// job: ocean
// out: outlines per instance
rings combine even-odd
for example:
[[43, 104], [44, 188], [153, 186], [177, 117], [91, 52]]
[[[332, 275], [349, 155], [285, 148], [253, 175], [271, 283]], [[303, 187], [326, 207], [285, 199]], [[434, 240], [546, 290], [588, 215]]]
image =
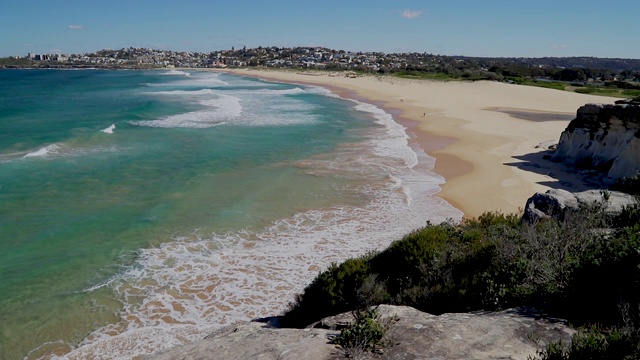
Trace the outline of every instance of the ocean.
[[461, 212], [435, 196], [445, 179], [432, 172], [434, 160], [413, 143], [409, 134], [384, 109], [353, 99], [344, 99], [318, 87], [273, 82], [207, 71], [0, 70], [0, 359], [131, 359], [199, 339], [217, 328], [238, 321], [280, 314], [318, 273], [332, 263], [383, 248], [410, 231], [431, 222], [461, 219]]

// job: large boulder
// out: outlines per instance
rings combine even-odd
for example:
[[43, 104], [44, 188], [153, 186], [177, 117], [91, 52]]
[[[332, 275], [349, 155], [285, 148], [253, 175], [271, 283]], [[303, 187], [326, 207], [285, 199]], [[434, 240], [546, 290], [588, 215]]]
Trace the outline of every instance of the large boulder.
[[568, 211], [576, 211], [582, 206], [587, 206], [596, 204], [601, 205], [604, 210], [607, 214], [614, 215], [618, 214], [626, 207], [634, 205], [638, 202], [635, 197], [625, 193], [614, 191], [609, 191], [591, 190], [575, 193], [559, 189], [552, 189], [544, 193], [537, 193], [527, 200], [522, 220], [533, 223], [543, 219], [554, 218], [563, 220]]
[[605, 173], [604, 181], [611, 183], [622, 177], [632, 178], [640, 174], [640, 105], [631, 101], [618, 102], [614, 105], [606, 105], [588, 104], [578, 109], [576, 118], [570, 122], [567, 128], [561, 135], [553, 160], [580, 168], [600, 170]]
[[[379, 354], [371, 355], [377, 359], [525, 359], [544, 347], [547, 342], [560, 340], [568, 342], [573, 332], [561, 321], [539, 319], [534, 310], [522, 308], [497, 312], [446, 314], [437, 316], [421, 312], [410, 307], [382, 305], [379, 310], [382, 321], [388, 321], [390, 328], [386, 334], [392, 345]], [[291, 329], [273, 328], [268, 324], [253, 322], [240, 324], [225, 328], [204, 339], [150, 358], [156, 360], [182, 359], [187, 360], [221, 359], [308, 359], [332, 359], [344, 357], [344, 350], [331, 343], [331, 338], [340, 333], [336, 328], [350, 318], [350, 314], [344, 314], [320, 321], [325, 328]]]

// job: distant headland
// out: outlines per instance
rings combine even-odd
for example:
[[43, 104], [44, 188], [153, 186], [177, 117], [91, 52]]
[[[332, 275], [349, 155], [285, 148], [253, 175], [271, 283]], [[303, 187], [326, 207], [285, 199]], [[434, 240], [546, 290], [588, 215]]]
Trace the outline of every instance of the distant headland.
[[344, 71], [361, 73], [390, 74], [408, 78], [452, 80], [490, 80], [567, 90], [590, 94], [631, 97], [640, 95], [640, 59], [581, 57], [561, 57], [515, 58], [453, 56], [410, 52], [404, 53], [357, 52], [319, 47], [260, 47], [254, 48], [235, 48], [205, 52], [180, 52], [168, 50], [129, 47], [116, 50], [106, 49], [84, 54], [32, 54], [0, 58], [0, 68], [63, 68], [129, 69], [182, 68], [251, 68], [255, 67]]

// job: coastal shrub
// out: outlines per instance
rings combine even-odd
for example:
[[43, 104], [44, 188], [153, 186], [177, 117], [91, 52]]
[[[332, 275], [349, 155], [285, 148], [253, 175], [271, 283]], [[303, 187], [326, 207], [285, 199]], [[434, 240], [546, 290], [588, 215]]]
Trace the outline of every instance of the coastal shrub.
[[640, 279], [640, 224], [603, 232], [611, 221], [605, 214], [603, 207], [595, 204], [567, 214], [563, 220], [550, 219], [531, 224], [520, 221], [520, 216], [489, 213], [456, 225], [449, 224], [429, 225], [413, 232], [393, 243], [385, 251], [333, 265], [314, 280], [297, 299], [284, 316], [284, 323], [305, 326], [324, 317], [361, 308], [362, 304], [375, 305], [382, 303], [411, 306], [433, 314], [482, 310], [496, 310], [520, 306], [533, 306], [555, 316], [565, 318], [575, 324], [591, 324], [598, 323], [608, 326], [640, 324], [640, 295], [636, 295]]
[[624, 207], [620, 213], [612, 219], [612, 223], [615, 227], [620, 228], [631, 227], [639, 223], [640, 223], [640, 203], [633, 205]]
[[354, 321], [345, 328], [341, 330], [340, 334], [333, 339], [333, 343], [341, 346], [344, 350], [347, 357], [352, 358], [359, 358], [364, 357], [364, 353], [369, 352], [375, 352], [384, 346], [384, 338], [387, 330], [384, 325], [380, 322], [376, 308], [364, 308], [353, 312]]
[[636, 360], [640, 358], [640, 332], [634, 330], [613, 328], [609, 329], [603, 329], [595, 327], [590, 327], [581, 330], [574, 334], [570, 344], [566, 345], [561, 342], [554, 342], [547, 345], [546, 349], [538, 352], [536, 356], [530, 357], [527, 360], [587, 360], [591, 359], [596, 360]]
[[[460, 225], [443, 224], [426, 227], [416, 231], [397, 242], [371, 260], [372, 266], [386, 285], [390, 298], [397, 304], [408, 305], [432, 313], [440, 313], [450, 311], [464, 311], [477, 308], [483, 304], [493, 307], [496, 303], [494, 294], [501, 292], [502, 287], [496, 280], [495, 268], [492, 260], [495, 256], [497, 228], [509, 228], [520, 224], [514, 216], [506, 216], [499, 214], [485, 214], [477, 220], [469, 220]], [[385, 264], [405, 264], [402, 266], [389, 266]]]
[[609, 326], [635, 324], [640, 325], [640, 295], [638, 288], [640, 281], [640, 224], [632, 228], [628, 228], [617, 236], [589, 244], [584, 250], [583, 254], [570, 272], [570, 278], [562, 292], [557, 307], [564, 317], [571, 319], [575, 323], [597, 323]]
[[370, 272], [369, 260], [374, 254], [370, 254], [359, 258], [347, 260], [339, 265], [334, 263], [325, 271], [319, 274], [305, 289], [303, 293], [297, 296], [295, 302], [289, 304], [289, 310], [281, 319], [281, 325], [291, 327], [304, 327], [313, 322], [328, 316], [352, 310], [360, 305], [361, 301], [358, 295], [358, 291], [366, 279], [370, 279]]
[[392, 294], [397, 294], [406, 289], [410, 288], [421, 281], [423, 276], [421, 269], [426, 263], [430, 263], [448, 244], [447, 243], [455, 233], [454, 227], [449, 225], [440, 225], [438, 226], [431, 226], [412, 232], [399, 241], [394, 242], [385, 250], [377, 256], [372, 258], [370, 262], [374, 272], [378, 274], [380, 278], [385, 280], [389, 279], [393, 280], [387, 284], [388, 291]]
[[[491, 270], [497, 236], [500, 231], [495, 229], [519, 226], [520, 222], [516, 215], [486, 214], [475, 220], [471, 220], [460, 226], [450, 224], [430, 225], [409, 234], [402, 239], [393, 243], [384, 252], [346, 261], [339, 265], [333, 264], [324, 272], [318, 275], [308, 287], [290, 305], [282, 320], [283, 326], [303, 327], [324, 317], [352, 310], [367, 299], [371, 306], [382, 302], [408, 305], [434, 313], [471, 310], [490, 302], [495, 307], [495, 293], [499, 293], [504, 286], [496, 283], [494, 274]], [[375, 288], [375, 295], [363, 296], [366, 288]]]
[[610, 187], [613, 190], [624, 192], [633, 195], [640, 195], [640, 175], [630, 178], [622, 178], [617, 180], [615, 184]]
[[640, 176], [618, 179], [616, 183], [610, 189], [623, 192], [633, 195], [635, 195], [639, 202], [638, 204], [624, 207], [621, 213], [613, 219], [613, 225], [617, 228], [621, 228], [633, 226], [636, 224], [640, 223]]

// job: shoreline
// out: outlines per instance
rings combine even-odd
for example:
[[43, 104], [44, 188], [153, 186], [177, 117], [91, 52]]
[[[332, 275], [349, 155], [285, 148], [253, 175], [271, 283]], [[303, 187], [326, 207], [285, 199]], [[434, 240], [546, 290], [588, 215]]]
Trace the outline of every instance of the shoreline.
[[[473, 167], [471, 163], [457, 156], [446, 153], [439, 153], [440, 160], [433, 154], [458, 141], [454, 137], [435, 134], [420, 128], [420, 122], [405, 115], [406, 110], [401, 107], [390, 106], [391, 102], [379, 98], [375, 98], [357, 88], [350, 88], [343, 84], [337, 85], [313, 81], [329, 75], [323, 74], [302, 74], [298, 72], [294, 74], [301, 76], [311, 76], [309, 80], [303, 78], [289, 79], [283, 79], [280, 75], [289, 75], [294, 73], [288, 71], [254, 70], [260, 71], [259, 75], [247, 69], [233, 69], [229, 70], [207, 69], [209, 71], [228, 73], [241, 76], [255, 77], [270, 81], [283, 82], [312, 86], [322, 87], [343, 98], [352, 99], [375, 105], [390, 113], [399, 124], [407, 128], [410, 141], [414, 142], [430, 156], [436, 158], [436, 162], [432, 171], [448, 180], [452, 178], [464, 175], [471, 171]], [[444, 184], [440, 185], [441, 191], [434, 196], [442, 199], [464, 213], [466, 218], [467, 213], [459, 202], [443, 193]]]
[[557, 141], [579, 107], [588, 103], [612, 103], [617, 99], [541, 88], [485, 81], [473, 82], [451, 81], [413, 80], [382, 76], [360, 76], [353, 78], [327, 73], [311, 73], [257, 69], [207, 69], [207, 71], [221, 72], [273, 81], [323, 87], [340, 96], [375, 104], [393, 115], [397, 122], [406, 128], [411, 140], [437, 161], [432, 171], [444, 177], [446, 181], [436, 195], [464, 213], [464, 218], [475, 218], [487, 211], [510, 213], [519, 212], [534, 192], [543, 192], [553, 187], [561, 187], [578, 191], [588, 187], [577, 175], [561, 165], [542, 160], [543, 150], [536, 148], [539, 144]]

